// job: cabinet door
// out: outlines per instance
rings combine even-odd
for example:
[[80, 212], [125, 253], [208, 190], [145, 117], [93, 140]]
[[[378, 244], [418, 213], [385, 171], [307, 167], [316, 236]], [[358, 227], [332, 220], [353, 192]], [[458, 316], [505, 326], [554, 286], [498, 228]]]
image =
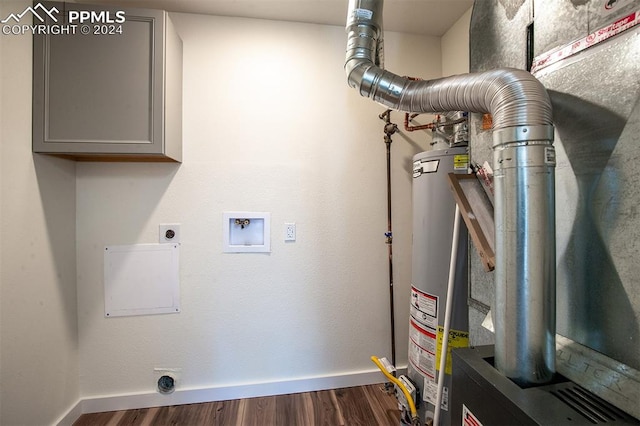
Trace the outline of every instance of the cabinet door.
[[[47, 153], [126, 154], [162, 154], [164, 149], [163, 103], [164, 43], [163, 35], [165, 11], [127, 9], [124, 22], [120, 24], [78, 24], [75, 33], [42, 35], [34, 35], [34, 151]], [[57, 5], [61, 15], [67, 16], [70, 10], [108, 11], [113, 15], [119, 9], [65, 3]], [[88, 26], [89, 34], [82, 33]]]

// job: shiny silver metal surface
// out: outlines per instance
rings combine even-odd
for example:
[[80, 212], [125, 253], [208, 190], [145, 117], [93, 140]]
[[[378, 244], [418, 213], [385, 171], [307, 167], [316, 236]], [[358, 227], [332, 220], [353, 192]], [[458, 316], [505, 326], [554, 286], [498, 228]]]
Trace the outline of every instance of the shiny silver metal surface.
[[555, 151], [551, 145], [544, 143], [537, 145], [509, 145], [494, 151], [494, 166], [496, 242], [496, 253], [495, 282], [501, 285], [496, 285], [493, 315], [496, 348], [495, 363], [503, 374], [521, 384], [544, 383], [551, 379], [555, 369], [555, 226], [554, 181]]
[[[520, 144], [515, 140], [516, 167], [512, 168], [506, 156], [499, 157], [502, 161], [494, 163], [494, 170], [501, 182], [496, 187], [497, 202], [495, 211], [496, 229], [496, 287], [503, 296], [493, 309], [505, 311], [494, 313], [494, 318], [500, 318], [502, 338], [496, 340], [496, 367], [509, 377], [523, 383], [543, 383], [554, 374], [555, 329], [551, 333], [545, 332], [555, 326], [554, 318], [548, 312], [555, 312], [555, 255], [541, 255], [547, 248], [555, 246], [554, 233], [553, 173], [547, 172], [554, 167], [555, 157], [542, 166], [523, 165], [521, 159], [534, 158], [541, 149], [544, 154], [551, 155], [551, 140]], [[516, 69], [498, 69], [475, 74], [458, 75], [435, 80], [414, 80], [396, 75], [381, 68], [382, 12], [382, 0], [351, 0], [346, 25], [348, 37], [345, 67], [349, 85], [365, 96], [393, 109], [414, 113], [460, 111], [492, 113], [494, 130], [500, 130], [492, 145], [503, 154], [512, 152], [510, 144], [504, 144], [502, 129], [516, 128], [505, 132], [518, 135], [524, 127], [545, 128], [544, 133], [551, 134], [552, 120], [551, 102], [542, 84], [528, 72]], [[530, 297], [537, 299], [532, 304], [523, 302]], [[514, 362], [521, 356], [528, 353], [522, 362]], [[526, 135], [523, 140], [530, 141], [530, 136]], [[545, 199], [537, 202], [539, 196]]]
[[640, 420], [640, 377], [640, 371], [622, 363], [588, 347], [560, 335], [556, 335], [557, 358], [557, 369], [560, 374], [580, 385], [633, 416]]
[[436, 80], [416, 80], [399, 76], [381, 68], [382, 14], [382, 0], [352, 0], [349, 5], [346, 29], [348, 35], [345, 67], [349, 85], [357, 90], [362, 95], [393, 109], [409, 112], [437, 112], [460, 111], [491, 113], [493, 117], [494, 129], [517, 126], [552, 125], [552, 114], [550, 100], [543, 86], [528, 72], [516, 69], [505, 69], [493, 70], [481, 73], [452, 76]]
[[640, 264], [638, 260], [640, 249], [640, 169], [638, 165], [640, 152], [640, 28], [636, 28], [574, 57], [539, 78], [549, 89], [556, 113], [558, 162], [556, 191], [558, 200], [557, 259], [558, 305], [557, 332], [562, 335], [640, 371]]
[[525, 126], [511, 127], [493, 130], [493, 147], [513, 142], [536, 141], [552, 141], [554, 138], [554, 127], [550, 125], [543, 126]]

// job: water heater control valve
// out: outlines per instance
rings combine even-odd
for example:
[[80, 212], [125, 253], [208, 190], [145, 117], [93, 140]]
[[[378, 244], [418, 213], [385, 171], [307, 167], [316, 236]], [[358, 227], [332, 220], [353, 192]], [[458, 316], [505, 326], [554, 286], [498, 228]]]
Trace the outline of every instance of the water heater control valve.
[[[406, 375], [402, 375], [397, 378], [405, 387], [412, 399], [415, 406], [419, 405], [418, 404], [417, 390], [416, 387], [410, 379]], [[403, 391], [395, 384], [395, 396], [403, 410], [409, 412], [410, 408], [409, 404]]]

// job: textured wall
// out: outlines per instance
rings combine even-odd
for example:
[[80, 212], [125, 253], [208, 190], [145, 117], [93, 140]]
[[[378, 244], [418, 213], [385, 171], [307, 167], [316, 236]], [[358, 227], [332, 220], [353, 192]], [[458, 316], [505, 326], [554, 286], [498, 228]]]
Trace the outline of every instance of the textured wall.
[[[78, 164], [77, 174], [78, 287], [82, 393], [84, 397], [155, 391], [154, 367], [182, 368], [180, 389], [283, 381], [373, 370], [369, 355], [390, 356], [387, 276], [385, 154], [380, 114], [384, 108], [361, 97], [347, 86], [343, 70], [346, 36], [342, 27], [178, 14], [171, 16], [184, 42], [184, 161], [181, 165], [157, 164]], [[104, 319], [102, 267], [103, 245], [156, 242], [159, 222], [181, 222], [181, 280], [182, 310], [180, 314]], [[426, 132], [393, 137], [394, 259], [398, 364], [406, 366], [411, 255], [411, 156], [427, 148]], [[228, 210], [271, 211], [271, 254], [222, 254], [222, 212]], [[390, 33], [385, 35], [386, 66], [402, 74], [432, 78], [440, 75], [440, 39]], [[297, 222], [297, 242], [284, 244], [284, 222]], [[391, 120], [401, 124], [402, 115], [394, 113]]]
[[471, 18], [472, 7], [441, 37], [442, 63], [442, 75], [446, 76], [467, 73], [469, 72], [469, 26]]
[[[1, 62], [0, 133], [0, 325], [0, 425], [36, 425], [53, 424], [67, 412], [79, 399], [75, 245], [75, 164], [69, 161], [31, 154], [31, 36], [0, 35]], [[0, 5], [0, 17], [23, 11], [31, 2], [3, 1]]]

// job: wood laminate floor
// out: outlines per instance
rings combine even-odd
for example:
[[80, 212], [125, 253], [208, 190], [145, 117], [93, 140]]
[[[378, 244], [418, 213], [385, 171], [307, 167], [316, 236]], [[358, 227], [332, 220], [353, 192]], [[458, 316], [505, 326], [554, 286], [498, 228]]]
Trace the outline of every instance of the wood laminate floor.
[[195, 404], [87, 414], [82, 415], [73, 426], [147, 426], [180, 425], [197, 426], [201, 425], [230, 426], [309, 426], [324, 425], [329, 426], [384, 425], [395, 426], [399, 425], [400, 414], [395, 397], [386, 392], [384, 384], [321, 391]]

